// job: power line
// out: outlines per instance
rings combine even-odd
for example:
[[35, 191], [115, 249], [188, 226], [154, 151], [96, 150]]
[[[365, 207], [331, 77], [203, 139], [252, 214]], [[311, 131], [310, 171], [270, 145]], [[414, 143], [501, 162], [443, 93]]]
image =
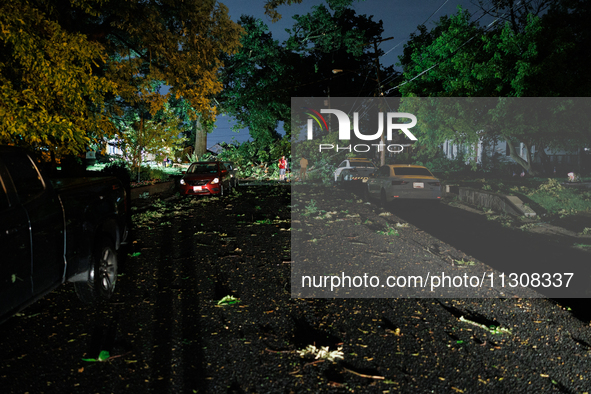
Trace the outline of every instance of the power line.
[[[423, 71], [414, 77], [394, 87], [387, 90], [386, 93], [387, 94], [391, 91], [413, 81], [427, 72], [443, 63], [445, 61], [449, 59], [457, 53], [461, 49], [465, 46], [475, 38], [481, 34], [481, 33], [477, 33], [471, 37], [463, 43], [455, 50], [443, 59], [427, 69]], [[488, 25], [486, 29], [482, 33], [486, 33], [496, 24], [498, 20], [507, 14], [507, 11], [504, 14], [498, 17]], [[523, 2], [523, 4], [517, 8], [517, 10], [525, 6], [527, 4]], [[522, 3], [520, 0], [516, 5], [518, 5]], [[482, 16], [477, 19], [478, 20], [482, 18]], [[515, 5], [511, 7], [512, 9]]]
[[[480, 10], [474, 13], [473, 17], [474, 16], [478, 15], [479, 11], [483, 14], [476, 19], [471, 23], [475, 23], [477, 22], [489, 13], [489, 11], [495, 9], [495, 5], [487, 10]], [[390, 82], [388, 81], [394, 80], [403, 76], [404, 75], [400, 74], [398, 75], [394, 75], [384, 80], [383, 83]], [[451, 38], [453, 39], [457, 37], [462, 33], [458, 33]], [[418, 29], [418, 26], [413, 33], [410, 34], [414, 34]], [[434, 14], [434, 13], [427, 19], [427, 22], [430, 17]], [[393, 47], [391, 50], [387, 52], [387, 53], [394, 49]], [[426, 21], [422, 24], [423, 26], [426, 22]], [[391, 88], [388, 92], [392, 90]], [[396, 45], [400, 45], [400, 43]], [[444, 4], [440, 7], [441, 8]]]
[[[425, 25], [434, 14], [438, 12], [441, 8], [447, 4], [449, 0], [445, 0], [445, 2], [435, 11], [420, 25]], [[397, 44], [393, 47], [393, 48], [386, 52], [385, 52], [383, 56], [387, 55], [389, 53], [396, 48], [402, 43], [405, 41], [403, 40], [402, 40]], [[418, 29], [418, 26], [413, 33], [410, 34], [414, 34]]]

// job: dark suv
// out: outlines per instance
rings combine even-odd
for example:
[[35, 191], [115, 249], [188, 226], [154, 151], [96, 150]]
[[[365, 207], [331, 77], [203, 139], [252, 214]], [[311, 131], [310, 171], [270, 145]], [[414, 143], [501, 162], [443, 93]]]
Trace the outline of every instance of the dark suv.
[[198, 162], [192, 163], [180, 181], [180, 193], [183, 195], [216, 195], [223, 196], [231, 191], [232, 187], [230, 173], [226, 167], [222, 162], [213, 161], [211, 162]]

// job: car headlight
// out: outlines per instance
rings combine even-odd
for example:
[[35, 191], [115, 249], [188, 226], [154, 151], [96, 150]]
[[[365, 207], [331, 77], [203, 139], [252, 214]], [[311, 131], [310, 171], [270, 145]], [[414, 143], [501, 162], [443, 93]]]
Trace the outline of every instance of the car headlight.
[[209, 183], [214, 184], [220, 183], [219, 182], [219, 178], [215, 178]]
[[183, 178], [182, 180], [181, 178], [180, 183], [181, 185], [185, 185], [186, 183]]

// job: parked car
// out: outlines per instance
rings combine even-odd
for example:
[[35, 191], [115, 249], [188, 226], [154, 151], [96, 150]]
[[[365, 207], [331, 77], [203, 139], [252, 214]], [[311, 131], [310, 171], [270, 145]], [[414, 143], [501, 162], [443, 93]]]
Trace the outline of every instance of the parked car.
[[85, 302], [95, 302], [111, 298], [115, 288], [118, 268], [117, 251], [127, 237], [129, 225], [127, 210], [126, 192], [120, 181], [114, 177], [72, 178], [50, 179], [43, 174], [36, 163], [26, 151], [12, 146], [0, 146], [0, 256], [0, 323], [65, 282], [73, 282], [78, 297]]
[[230, 175], [231, 181], [230, 183], [232, 188], [236, 188], [239, 184], [239, 180], [237, 176], [237, 170], [233, 162], [229, 161], [222, 162], [226, 167]]
[[368, 178], [366, 191], [368, 199], [378, 199], [383, 204], [399, 199], [407, 199], [439, 201], [441, 198], [441, 183], [425, 166], [396, 164], [382, 166], [373, 174]]
[[378, 169], [370, 159], [362, 158], [350, 158], [342, 161], [334, 172], [334, 182], [338, 185], [359, 185], [366, 182], [370, 174], [374, 173]]
[[194, 195], [211, 196], [216, 195], [223, 196], [230, 192], [232, 188], [232, 183], [230, 173], [226, 167], [222, 162], [214, 161], [208, 162], [198, 162], [192, 163], [180, 181], [180, 194], [188, 196]]

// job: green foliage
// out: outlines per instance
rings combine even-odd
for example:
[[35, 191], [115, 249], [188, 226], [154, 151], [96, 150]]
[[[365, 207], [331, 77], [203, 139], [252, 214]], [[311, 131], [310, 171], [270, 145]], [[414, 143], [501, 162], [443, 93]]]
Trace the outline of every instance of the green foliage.
[[193, 153], [188, 154], [187, 153], [183, 159], [189, 162], [190, 163], [196, 162], [200, 161], [200, 159], [198, 155], [193, 152]]
[[586, 211], [591, 212], [591, 192], [585, 192], [578, 190], [563, 187], [556, 179], [548, 179], [548, 181], [542, 184], [536, 189], [527, 191], [527, 195], [531, 200], [545, 208], [549, 213], [556, 213], [562, 216], [572, 215]]
[[144, 166], [139, 167], [139, 175], [137, 169], [132, 169], [129, 162], [118, 160], [108, 164], [103, 168], [102, 172], [115, 176], [122, 180], [125, 184], [129, 184], [131, 179], [135, 182], [156, 181], [164, 181], [168, 180], [171, 174], [179, 171], [167, 171], [164, 169], [158, 167]]
[[[288, 151], [291, 138], [291, 97], [354, 96], [372, 95], [375, 91], [373, 84], [367, 83], [369, 77], [374, 79], [375, 67], [372, 55], [374, 48], [370, 48], [364, 43], [380, 38], [383, 30], [381, 22], [376, 22], [364, 15], [357, 15], [353, 9], [345, 8], [352, 3], [347, 0], [330, 0], [327, 5], [314, 6], [308, 14], [295, 16], [295, 23], [290, 32], [290, 37], [284, 44], [274, 40], [264, 22], [244, 15], [239, 22], [246, 32], [241, 38], [242, 48], [236, 53], [223, 59], [225, 64], [221, 77], [225, 90], [217, 97], [224, 112], [233, 116], [239, 121], [237, 127], [248, 127], [257, 149], [270, 151], [270, 158], [256, 157], [256, 162], [271, 162]], [[285, 137], [281, 140], [276, 132], [279, 122], [283, 122]], [[386, 78], [394, 72], [392, 67], [380, 70], [382, 77]], [[332, 70], [342, 68], [342, 72], [335, 75]], [[272, 152], [276, 147], [284, 153]], [[378, 56], [384, 52], [378, 51]], [[310, 177], [316, 176], [311, 172]]]
[[323, 4], [312, 7], [312, 12], [304, 15], [299, 15], [293, 16], [296, 22], [290, 33], [290, 37], [287, 42], [287, 47], [294, 50], [308, 52], [310, 44], [313, 44], [315, 50], [327, 53], [331, 53], [341, 49], [356, 56], [361, 56], [364, 50], [361, 44], [366, 39], [373, 36], [375, 32], [369, 32], [365, 29], [359, 28], [364, 20], [364, 16], [356, 16], [354, 10], [341, 6], [335, 7], [331, 10]]
[[217, 305], [232, 305], [240, 302], [240, 300], [234, 296], [228, 295], [229, 296], [224, 296], [222, 299], [217, 302]]
[[457, 259], [453, 261], [458, 265], [467, 266], [473, 266], [477, 264], [473, 261], [465, 260], [464, 259], [458, 260]]
[[105, 350], [104, 350], [100, 352], [98, 358], [96, 359], [92, 358], [82, 359], [83, 361], [92, 362], [100, 362], [108, 360], [110, 357], [110, 352]]
[[241, 48], [236, 54], [225, 56], [224, 61], [225, 65], [221, 76], [224, 86], [219, 98], [224, 112], [235, 117], [238, 122], [237, 128], [248, 127], [254, 142], [260, 146], [269, 146], [280, 137], [276, 131], [279, 121], [284, 121], [284, 127], [289, 128], [290, 105], [291, 101], [289, 91], [284, 88], [296, 84], [293, 76], [294, 66], [290, 60], [291, 56], [279, 42], [273, 39], [268, 27], [259, 19], [248, 16], [242, 16], [239, 21], [245, 32], [240, 39]]
[[413, 164], [425, 166], [433, 173], [437, 176], [445, 178], [453, 174], [455, 175], [463, 173], [468, 173], [472, 168], [471, 164], [466, 164], [462, 154], [453, 159], [448, 159], [444, 157], [431, 157], [419, 154], [416, 161], [413, 162]]
[[[266, 0], [264, 7], [265, 11], [265, 15], [271, 18], [272, 22], [274, 23], [278, 21], [282, 18], [281, 14], [277, 10], [277, 6], [284, 5], [301, 4], [303, 0]], [[330, 7], [343, 7], [350, 6], [355, 0], [326, 0]], [[363, 0], [356, 0], [358, 1], [365, 1]]]
[[537, 194], [535, 193], [542, 194], [546, 194], [551, 195], [555, 197], [559, 197], [559, 193], [566, 189], [560, 183], [557, 179], [549, 178], [547, 182], [540, 185], [537, 190], [530, 193], [530, 195]]
[[131, 177], [131, 173], [129, 163], [123, 160], [118, 160], [107, 164], [101, 171], [107, 174], [115, 176], [121, 180], [125, 185], [129, 185]]
[[[88, 146], [102, 143], [116, 134], [117, 129], [111, 120], [121, 116], [127, 107], [143, 101], [152, 117], [161, 109], [170, 97], [186, 99], [195, 112], [210, 120], [214, 118], [217, 110], [209, 101], [223, 87], [218, 77], [222, 53], [233, 53], [238, 47], [242, 29], [229, 19], [227, 7], [216, 1], [189, 0], [137, 1], [116, 2], [99, 0], [62, 1], [58, 0], [37, 1], [16, 0], [2, 2], [0, 6], [0, 117], [0, 142], [48, 149], [53, 156], [84, 152]], [[171, 88], [166, 94], [149, 89], [151, 81], [160, 81]]]
[[176, 150], [180, 149], [185, 141], [180, 133], [181, 129], [181, 122], [166, 102], [162, 109], [152, 116], [147, 110], [146, 103], [138, 103], [136, 107], [130, 107], [124, 117], [120, 117], [114, 122], [121, 131], [121, 137], [119, 146], [122, 150], [124, 155], [131, 163], [132, 168], [136, 169], [141, 166], [144, 155], [151, 155], [155, 157], [160, 161]]
[[280, 140], [272, 146], [265, 149], [255, 142], [251, 141], [244, 142], [240, 144], [224, 145], [224, 150], [217, 156], [218, 160], [225, 161], [232, 161], [237, 171], [238, 177], [243, 178], [251, 177], [257, 179], [269, 179], [279, 177], [278, 161], [281, 156], [286, 156], [288, 163], [290, 159], [289, 150], [289, 141], [285, 138]]
[[164, 181], [169, 179], [169, 174], [164, 171], [164, 170], [160, 168], [156, 168], [149, 166], [141, 166], [139, 181]]
[[107, 96], [117, 92], [116, 84], [108, 78], [93, 72], [96, 66], [104, 62], [106, 57], [101, 44], [93, 41], [83, 34], [65, 28], [41, 8], [35, 7], [33, 3], [22, 0], [2, 2], [0, 9], [0, 101], [0, 142], [35, 147], [50, 147], [53, 154], [61, 155], [83, 152], [85, 146], [104, 137], [112, 136], [116, 131], [109, 122], [104, 102]]
[[318, 212], [319, 210], [316, 204], [316, 201], [312, 199], [309, 202], [309, 204], [305, 206], [305, 212], [301, 214], [304, 216], [307, 216], [312, 215]]
[[[489, 189], [504, 194], [521, 196], [523, 200], [531, 202], [533, 208], [539, 207], [551, 214], [555, 214], [563, 217], [571, 215], [575, 215], [581, 212], [591, 212], [591, 191], [580, 189], [564, 187], [558, 179], [551, 178], [547, 179], [533, 178], [535, 179], [521, 180], [518, 182], [527, 184], [514, 185], [514, 182], [494, 180], [495, 179], [482, 179], [464, 183], [474, 187], [479, 187], [485, 189]], [[488, 220], [494, 220], [500, 217], [490, 216]]]
[[396, 229], [392, 227], [388, 227], [387, 230], [383, 231], [377, 231], [378, 234], [392, 236], [400, 236], [400, 235]]
[[[503, 97], [491, 107], [453, 112], [454, 108], [447, 108], [439, 114], [431, 109], [427, 100], [410, 112], [423, 120], [424, 130], [419, 124], [416, 129], [421, 144], [434, 152], [445, 139], [464, 144], [471, 148], [478, 141], [504, 140], [509, 144], [511, 158], [531, 174], [535, 174], [531, 157], [521, 158], [514, 150], [515, 143], [523, 143], [529, 151], [534, 144], [538, 152], [548, 147], [566, 149], [578, 144], [589, 144], [587, 119], [576, 125], [579, 115], [587, 112], [576, 109], [577, 101], [555, 103], [551, 100], [537, 102], [526, 109], [515, 106], [512, 97], [557, 97], [585, 96], [591, 85], [591, 79], [586, 72], [590, 56], [587, 49], [591, 43], [586, 20], [591, 14], [589, 2], [561, 0], [552, 2], [553, 12], [544, 13], [544, 6], [536, 10], [526, 4], [518, 10], [511, 10], [511, 23], [481, 27], [467, 11], [460, 9], [455, 15], [442, 17], [437, 25], [429, 32], [425, 26], [419, 26], [419, 34], [413, 35], [406, 45], [401, 61], [406, 82], [400, 86], [400, 92], [406, 97], [478, 97], [477, 105], [487, 97]], [[575, 111], [560, 119], [569, 107]], [[535, 128], [528, 127], [526, 120], [539, 125]], [[560, 127], [567, 123], [572, 123], [571, 127]], [[511, 2], [498, 4], [503, 8]]]
[[464, 316], [460, 316], [459, 320], [462, 322], [476, 326], [481, 328], [486, 331], [490, 332], [492, 334], [498, 335], [503, 334], [507, 334], [512, 335], [513, 333], [511, 329], [493, 325], [489, 326], [484, 325], [468, 319], [464, 318]]

